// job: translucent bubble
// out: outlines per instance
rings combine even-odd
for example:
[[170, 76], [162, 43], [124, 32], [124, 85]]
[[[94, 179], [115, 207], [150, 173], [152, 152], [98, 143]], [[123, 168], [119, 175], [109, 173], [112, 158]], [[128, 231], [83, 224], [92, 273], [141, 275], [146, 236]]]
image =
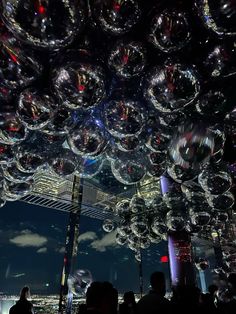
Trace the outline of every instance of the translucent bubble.
[[147, 219], [143, 218], [144, 217], [134, 216], [136, 217], [132, 217], [130, 226], [132, 231], [137, 237], [141, 237], [147, 234], [148, 232], [148, 224]]
[[193, 181], [188, 181], [181, 184], [181, 190], [184, 194], [188, 201], [194, 203], [194, 198], [196, 201], [197, 204], [199, 198], [199, 203], [202, 203], [203, 199], [205, 199], [205, 195], [204, 191], [199, 184]]
[[[33, 83], [41, 74], [42, 70], [42, 67], [37, 60], [34, 55], [30, 50], [23, 49], [15, 39], [9, 34], [0, 34], [0, 42], [2, 43], [0, 46], [1, 57], [0, 64], [0, 75], [1, 79], [0, 86], [2, 89], [2, 93], [6, 95], [8, 92], [8, 88], [12, 90], [18, 90], [19, 88], [26, 87]], [[8, 38], [8, 40], [5, 39]]]
[[148, 239], [152, 242], [150, 243], [154, 243], [157, 244], [161, 242], [162, 240], [161, 236], [158, 235], [151, 230], [150, 230], [148, 235]]
[[146, 165], [147, 169], [147, 174], [150, 176], [157, 177], [161, 177], [165, 171], [166, 169], [166, 165], [164, 164], [154, 164], [150, 163]]
[[196, 2], [199, 14], [204, 24], [212, 31], [218, 35], [223, 36], [221, 35], [230, 36], [236, 36], [236, 26], [235, 22], [236, 16], [236, 10], [234, 1], [230, 0], [213, 1], [207, 0], [197, 0]]
[[140, 149], [142, 144], [142, 140], [137, 136], [133, 136], [135, 137], [127, 137], [119, 139], [117, 139], [116, 144], [118, 149], [124, 152], [130, 152], [135, 151]]
[[152, 223], [151, 228], [154, 233], [159, 236], [163, 239], [166, 239], [167, 237], [167, 231], [168, 231], [167, 227], [163, 221], [159, 217], [155, 217], [157, 218], [154, 218]]
[[140, 74], [143, 70], [145, 66], [146, 62], [146, 52], [142, 44], [137, 42], [132, 41], [130, 42], [118, 41], [113, 49], [110, 54], [108, 60], [108, 65], [115, 73], [118, 76], [125, 79], [128, 79]]
[[8, 145], [13, 145], [18, 144], [24, 140], [25, 140], [28, 134], [26, 128], [21, 122], [17, 116], [13, 113], [6, 113], [0, 115], [0, 142], [1, 142]]
[[155, 212], [159, 212], [159, 209], [162, 208], [163, 202], [162, 196], [158, 194], [156, 194], [151, 200], [149, 205], [149, 209], [153, 210]]
[[82, 9], [82, 2], [78, 3], [70, 0], [69, 1], [59, 0], [55, 1], [51, 0], [43, 1], [19, 0], [2, 0], [2, 7], [3, 10], [2, 15], [5, 23], [14, 34], [16, 37], [37, 48], [44, 48], [52, 50], [55, 49], [63, 48], [74, 40], [82, 26], [83, 18], [84, 20]]
[[103, 70], [100, 66], [89, 64], [79, 63], [75, 64], [73, 63], [69, 63], [62, 67], [56, 68], [53, 72], [53, 86], [55, 90], [63, 105], [71, 109], [89, 109], [99, 104], [105, 95], [105, 78]]
[[130, 208], [133, 214], [134, 213], [141, 213], [145, 211], [146, 207], [145, 201], [141, 196], [140, 198], [137, 194], [133, 196], [130, 202]]
[[128, 237], [132, 232], [131, 228], [130, 227], [130, 221], [126, 219], [122, 219], [119, 224], [119, 228], [118, 226], [117, 231], [122, 237]]
[[69, 149], [62, 149], [49, 160], [49, 164], [55, 173], [60, 176], [65, 177], [69, 176], [75, 173], [77, 166], [78, 160], [76, 155], [72, 153]]
[[49, 122], [53, 115], [53, 106], [55, 107], [54, 103], [51, 97], [47, 95], [42, 93], [35, 89], [25, 89], [20, 95], [18, 103], [17, 114], [22, 123], [29, 129], [34, 130], [40, 129], [46, 126]]
[[192, 123], [188, 123], [179, 127], [177, 132], [172, 141], [169, 148], [169, 154], [173, 162], [177, 165], [179, 165], [186, 169], [191, 167], [197, 169], [208, 161], [214, 151], [214, 138], [208, 128], [204, 126]]
[[195, 261], [195, 265], [199, 271], [204, 271], [210, 267], [209, 261], [207, 259], [203, 258], [198, 258], [196, 262]]
[[113, 231], [115, 227], [114, 222], [112, 221], [113, 220], [107, 219], [103, 221], [102, 227], [105, 232], [109, 233]]
[[154, 17], [151, 24], [151, 28], [149, 38], [154, 45], [159, 49], [167, 53], [171, 52], [176, 51], [184, 47], [190, 41], [191, 37], [190, 29], [187, 17], [185, 13], [176, 11], [169, 10], [165, 10], [159, 14]]
[[125, 245], [127, 242], [127, 237], [125, 236], [120, 235], [122, 234], [117, 233], [116, 236], [116, 243], [120, 245]]
[[140, 246], [142, 249], [146, 249], [150, 247], [151, 243], [150, 239], [146, 237], [141, 237], [140, 240]]
[[236, 106], [231, 112], [226, 115], [224, 123], [225, 123], [225, 126], [228, 132], [228, 133], [233, 134], [235, 134], [236, 130]]
[[209, 129], [212, 134], [212, 135], [214, 138], [214, 147], [213, 156], [217, 154], [219, 152], [224, 149], [225, 142], [226, 140], [226, 136], [224, 131], [222, 125], [218, 125], [214, 126], [209, 128]]
[[75, 271], [73, 275], [70, 275], [67, 282], [69, 291], [73, 293], [75, 295], [85, 295], [86, 291], [93, 281], [92, 275], [90, 271], [86, 269], [79, 269]]
[[95, 176], [101, 171], [104, 161], [104, 159], [100, 158], [95, 159], [81, 158], [81, 162], [78, 164], [78, 168], [75, 173], [77, 175], [81, 177], [82, 178], [91, 178]]
[[14, 158], [14, 153], [11, 146], [9, 145], [7, 145], [0, 143], [0, 164], [3, 165], [8, 164], [12, 162], [13, 162]]
[[128, 137], [132, 137], [141, 133], [145, 124], [145, 115], [142, 106], [139, 102], [130, 100], [113, 100], [105, 105], [104, 112], [104, 117], [105, 125], [107, 129], [114, 137], [121, 138]]
[[5, 180], [4, 183], [3, 188], [4, 186], [4, 191], [6, 200], [11, 201], [9, 200], [13, 201], [17, 200], [25, 196], [31, 192], [33, 187], [32, 184], [33, 183], [18, 183], [12, 182]]
[[198, 181], [202, 188], [203, 189], [207, 192], [211, 194], [217, 195], [226, 192], [231, 188], [232, 184], [232, 179], [229, 173], [224, 170], [220, 166], [218, 167], [215, 165], [210, 165], [203, 170], [198, 177]]
[[213, 214], [214, 218], [215, 218], [216, 222], [225, 223], [228, 221], [229, 217], [228, 213], [226, 211], [216, 210], [215, 210]]
[[[149, 136], [147, 140], [146, 145], [152, 152], [157, 152], [159, 153], [164, 152], [167, 150], [169, 143], [170, 138], [164, 134], [163, 134], [158, 131], [153, 131]], [[154, 156], [153, 157], [155, 156], [154, 154], [150, 157]], [[159, 154], [160, 156], [161, 158], [161, 154]], [[152, 162], [152, 159], [151, 160]]]
[[145, 175], [146, 173], [146, 169], [144, 165], [138, 160], [120, 160], [118, 159], [114, 161], [111, 161], [111, 169], [114, 176], [118, 181], [126, 185], [132, 185], [141, 181]]
[[3, 170], [4, 178], [5, 178], [10, 181], [16, 183], [23, 183], [31, 180], [33, 176], [33, 173], [27, 173], [23, 172], [18, 169], [16, 164], [13, 163], [13, 164], [6, 166], [4, 166]]
[[175, 189], [170, 189], [169, 191], [163, 194], [163, 200], [167, 207], [171, 209], [174, 208], [179, 207], [183, 208], [185, 207], [184, 202], [183, 194], [179, 190]]
[[126, 217], [126, 216], [130, 215], [131, 211], [130, 210], [130, 201], [125, 199], [121, 201], [116, 204], [115, 211], [116, 212], [118, 216], [122, 217]]
[[91, 156], [95, 157], [101, 154], [104, 150], [107, 143], [104, 131], [100, 126], [96, 124], [92, 121], [85, 121], [79, 125], [72, 131], [70, 133], [68, 137], [68, 142], [70, 146], [70, 147], [75, 154], [80, 155], [84, 157], [91, 157]]
[[192, 224], [195, 225], [203, 226], [209, 224], [209, 223], [211, 219], [211, 213], [206, 211], [201, 210], [201, 208], [198, 209], [200, 210], [196, 210], [192, 208], [189, 210], [189, 214], [191, 221]]
[[231, 208], [234, 204], [234, 195], [230, 192], [229, 191], [223, 194], [217, 195], [208, 195], [207, 200], [210, 206], [216, 209], [223, 210], [225, 210]]
[[45, 160], [44, 156], [38, 152], [39, 151], [33, 149], [29, 146], [30, 147], [20, 147], [17, 152], [16, 155], [16, 160], [17, 168], [21, 171], [31, 173], [36, 172], [38, 168], [44, 164]]
[[95, 8], [99, 24], [103, 30], [112, 34], [117, 35], [123, 34], [131, 30], [133, 26], [137, 23], [141, 15], [141, 12], [139, 8], [137, 0], [127, 0], [123, 1], [115, 0], [110, 0], [112, 1], [99, 2], [99, 6]]
[[196, 107], [197, 112], [203, 115], [205, 114], [210, 116], [214, 113], [215, 115], [222, 114], [225, 109], [227, 99], [223, 93], [221, 91], [217, 90], [211, 90], [206, 93], [207, 94], [202, 95], [198, 101], [197, 102], [195, 107]]
[[168, 64], [161, 67], [160, 66], [155, 68], [148, 78], [146, 84], [145, 97], [158, 111], [167, 113], [182, 109], [186, 106], [192, 103], [198, 97], [200, 89], [200, 85], [197, 72], [192, 68], [184, 66], [186, 65], [174, 64]]
[[199, 172], [200, 171], [190, 168], [186, 169], [179, 165], [172, 164], [168, 164], [170, 165], [167, 168], [167, 172], [170, 177], [177, 182], [180, 183], [187, 181], [192, 180], [196, 178]]
[[175, 210], [171, 210], [167, 213], [166, 220], [166, 225], [168, 228], [169, 229], [173, 231], [179, 231], [184, 230], [187, 222], [184, 214], [180, 211]]

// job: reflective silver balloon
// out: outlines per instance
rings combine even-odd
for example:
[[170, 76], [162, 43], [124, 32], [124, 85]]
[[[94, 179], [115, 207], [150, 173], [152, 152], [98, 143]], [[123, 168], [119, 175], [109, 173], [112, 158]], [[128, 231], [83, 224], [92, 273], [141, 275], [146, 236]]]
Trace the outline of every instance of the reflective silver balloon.
[[228, 213], [226, 211], [216, 210], [215, 210], [213, 214], [214, 218], [218, 224], [218, 222], [222, 223], [226, 223], [228, 221], [229, 217]]
[[192, 103], [198, 97], [200, 90], [200, 85], [197, 72], [192, 68], [179, 64], [167, 64], [163, 66], [156, 67], [147, 79], [145, 93], [145, 97], [158, 111], [167, 113], [182, 109], [186, 106]]
[[167, 226], [169, 230], [176, 231], [180, 231], [184, 229], [185, 229], [187, 221], [186, 220], [185, 213], [178, 211], [174, 210], [170, 210], [167, 214], [166, 219], [166, 226]]
[[117, 227], [117, 232], [123, 237], [128, 237], [132, 232], [132, 231], [130, 227], [130, 221], [126, 219], [122, 219], [119, 224], [118, 229]]
[[28, 133], [25, 126], [22, 123], [17, 116], [13, 113], [3, 113], [5, 114], [0, 114], [0, 142], [4, 144], [11, 145], [19, 144], [21, 142], [27, 138]]
[[55, 49], [63, 48], [74, 40], [82, 26], [83, 18], [82, 5], [82, 1], [64, 0], [57, 0], [56, 2], [52, 0], [40, 1], [36, 0], [31, 1], [27, 0], [2, 0], [2, 7], [3, 10], [2, 15], [4, 21], [11, 31], [20, 39], [33, 46], [38, 48]]
[[82, 295], [84, 296], [88, 288], [91, 284], [93, 281], [92, 275], [90, 271], [86, 269], [79, 269], [75, 271], [74, 274], [69, 276], [67, 282], [69, 291], [75, 295]]
[[0, 200], [0, 208], [4, 207], [5, 203], [6, 205], [6, 200], [1, 197]]
[[109, 233], [113, 231], [115, 227], [114, 222], [112, 221], [113, 220], [107, 219], [103, 221], [102, 227], [105, 232]]
[[217, 195], [208, 195], [207, 200], [210, 206], [216, 209], [222, 210], [226, 210], [230, 208], [234, 205], [234, 195], [230, 192], [229, 191], [223, 194]]
[[135, 254], [135, 259], [137, 262], [141, 262], [142, 259], [140, 250], [138, 250]]
[[3, 188], [4, 186], [4, 192], [6, 200], [10, 201], [14, 201], [19, 199], [25, 196], [31, 192], [33, 188], [32, 183], [16, 183], [5, 180], [4, 183]]
[[93, 159], [85, 158], [81, 158], [81, 161], [78, 161], [78, 167], [75, 173], [78, 176], [82, 178], [91, 178], [95, 176], [101, 171], [104, 161], [104, 159], [102, 158]]
[[128, 241], [128, 246], [131, 250], [136, 251], [140, 250], [140, 241], [139, 237], [138, 237], [133, 234], [131, 234], [130, 236], [129, 234]]
[[58, 153], [49, 160], [49, 164], [55, 173], [60, 176], [65, 177], [69, 176], [75, 173], [75, 172], [77, 168], [78, 160], [76, 155], [71, 152], [71, 150], [67, 149], [61, 149]]
[[76, 154], [85, 157], [96, 157], [101, 154], [104, 150], [107, 143], [103, 129], [98, 125], [92, 121], [85, 121], [77, 126], [73, 131], [71, 131], [68, 137], [68, 142], [72, 151]]
[[118, 41], [113, 49], [110, 54], [108, 60], [108, 65], [115, 73], [118, 76], [125, 79], [128, 79], [140, 74], [143, 70], [145, 66], [146, 62], [146, 52], [142, 44], [137, 42], [132, 41], [130, 42]]
[[148, 223], [146, 218], [138, 216], [134, 216], [136, 217], [132, 217], [130, 227], [134, 235], [136, 235], [138, 237], [146, 236], [148, 232]]
[[131, 211], [130, 210], [130, 201], [125, 199], [121, 201], [116, 204], [115, 211], [116, 212], [118, 216], [123, 217], [127, 217], [125, 216], [130, 215]]
[[13, 162], [15, 155], [14, 157], [14, 153], [12, 147], [9, 145], [7, 145], [0, 143], [0, 164], [3, 165], [8, 164]]
[[232, 184], [232, 179], [230, 174], [219, 166], [217, 166], [211, 165], [213, 166], [209, 166], [204, 169], [203, 170], [198, 177], [198, 181], [204, 191], [211, 194], [218, 195], [228, 191], [231, 188]]
[[222, 0], [218, 1], [204, 0], [197, 0], [196, 2], [199, 14], [203, 22], [209, 29], [215, 33], [220, 36], [224, 35], [225, 36], [236, 36], [236, 26], [235, 22], [236, 16], [236, 9], [234, 0]]
[[190, 208], [189, 213], [190, 218], [193, 225], [203, 226], [209, 224], [209, 223], [211, 219], [211, 212], [205, 211], [202, 210], [201, 207], [197, 210], [193, 208]]
[[158, 235], [151, 230], [150, 230], [148, 235], [148, 239], [152, 242], [150, 243], [154, 243], [157, 244], [161, 242], [162, 240], [161, 236]]
[[[160, 153], [166, 152], [165, 151], [167, 150], [170, 139], [169, 137], [164, 134], [163, 134], [158, 131], [152, 131], [147, 140], [146, 145], [152, 152], [156, 152], [161, 154], [159, 154], [160, 158], [159, 157], [160, 161], [163, 161], [164, 155]], [[151, 162], [156, 164], [158, 163], [160, 164], [162, 162], [157, 162], [157, 157], [156, 159], [154, 153], [151, 157], [150, 155], [150, 160]], [[153, 157], [154, 157], [156, 162], [154, 162]]]
[[132, 198], [130, 202], [130, 208], [132, 213], [141, 213], [145, 211], [146, 207], [145, 200], [141, 197], [136, 194], [132, 197]]
[[43, 94], [36, 89], [26, 89], [20, 94], [18, 103], [17, 114], [22, 123], [29, 129], [34, 130], [40, 129], [46, 126], [49, 122], [53, 116], [53, 107], [55, 107], [53, 100], [49, 95]]
[[214, 151], [214, 138], [212, 134], [209, 129], [204, 126], [192, 123], [188, 123], [179, 127], [177, 132], [172, 141], [169, 148], [169, 154], [172, 160], [175, 164], [187, 169], [191, 167], [197, 169], [208, 161]]
[[114, 161], [111, 161], [111, 169], [114, 176], [118, 181], [126, 185], [132, 185], [141, 181], [145, 175], [146, 174], [146, 170], [145, 165], [143, 165], [141, 161], [137, 160], [127, 159], [129, 160], [120, 160], [118, 159]]
[[164, 240], [168, 239], [167, 238], [167, 233], [168, 229], [164, 222], [163, 221], [163, 220], [158, 217], [156, 219], [155, 217], [152, 223], [151, 228], [154, 233], [159, 236]]
[[64, 66], [57, 68], [53, 71], [53, 86], [55, 91], [63, 105], [71, 109], [89, 109], [99, 104], [105, 95], [105, 78], [103, 70], [100, 66], [90, 64], [80, 63], [69, 63]]
[[32, 147], [24, 148], [26, 147], [21, 147], [17, 150], [16, 155], [16, 160], [17, 168], [21, 171], [28, 173], [32, 173], [37, 171], [38, 168], [44, 164], [45, 160], [44, 156], [38, 152], [38, 151], [31, 148]]
[[169, 164], [169, 165], [167, 168], [167, 172], [170, 177], [177, 182], [180, 183], [187, 181], [192, 180], [196, 178], [199, 172], [200, 171], [190, 168], [183, 168], [182, 166], [173, 164]]
[[120, 245], [125, 245], [127, 242], [127, 237], [125, 236], [123, 236], [119, 233], [117, 233], [116, 236], [116, 243]]
[[33, 173], [27, 173], [23, 172], [18, 169], [16, 164], [13, 163], [13, 164], [7, 166], [3, 166], [3, 170], [4, 178], [12, 182], [17, 183], [22, 183], [26, 182], [31, 181], [32, 177], [33, 177]]
[[128, 137], [132, 137], [141, 133], [145, 124], [145, 116], [142, 105], [139, 102], [130, 100], [113, 100], [105, 105], [104, 112], [104, 117], [105, 125], [107, 129], [114, 137], [121, 138]]
[[116, 144], [118, 149], [124, 152], [131, 152], [139, 150], [142, 146], [142, 139], [137, 136], [133, 136], [135, 137], [127, 137], [121, 138], [116, 140]]
[[140, 242], [140, 248], [145, 249], [149, 248], [149, 247], [151, 244], [151, 242], [149, 238], [145, 237], [141, 237], [140, 240], [139, 244]]
[[179, 50], [188, 44], [188, 43], [191, 38], [190, 28], [189, 26], [188, 19], [185, 13], [172, 10], [165, 10], [161, 13], [156, 15], [153, 19], [151, 24], [151, 28], [150, 32], [149, 37], [152, 43], [159, 49], [167, 53]]
[[112, 34], [117, 35], [123, 34], [131, 30], [138, 21], [141, 15], [141, 12], [137, 0], [112, 0], [110, 1], [105, 1], [99, 2], [99, 7], [95, 7], [96, 12], [98, 16], [99, 23], [103, 30]]
[[199, 271], [204, 271], [210, 267], [209, 261], [207, 259], [203, 258], [199, 258], [195, 263], [195, 265]]
[[206, 93], [207, 94], [202, 95], [196, 103], [195, 107], [198, 113], [202, 114], [203, 115], [205, 114], [210, 116], [214, 113], [215, 115], [222, 114], [225, 109], [226, 103], [227, 103], [227, 99], [223, 93], [221, 91], [217, 90], [211, 90]]

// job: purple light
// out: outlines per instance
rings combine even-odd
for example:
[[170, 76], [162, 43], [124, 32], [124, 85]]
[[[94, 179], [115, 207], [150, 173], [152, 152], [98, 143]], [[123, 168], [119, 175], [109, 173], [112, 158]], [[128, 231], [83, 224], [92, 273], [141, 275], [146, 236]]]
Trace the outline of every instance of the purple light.
[[174, 246], [174, 242], [170, 235], [169, 237], [168, 235], [168, 245], [169, 259], [170, 267], [171, 277], [172, 285], [174, 286], [178, 285], [179, 279], [179, 266], [177, 261], [176, 260], [176, 255]]

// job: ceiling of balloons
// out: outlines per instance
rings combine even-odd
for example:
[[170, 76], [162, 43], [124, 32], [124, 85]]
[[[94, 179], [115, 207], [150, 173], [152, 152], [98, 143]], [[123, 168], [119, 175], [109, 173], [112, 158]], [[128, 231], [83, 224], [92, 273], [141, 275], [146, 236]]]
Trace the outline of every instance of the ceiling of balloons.
[[[136, 0], [0, 0], [1, 19], [0, 24], [0, 156], [2, 187], [1, 192], [1, 207], [8, 201], [18, 200], [32, 191], [36, 171], [48, 169], [65, 178], [74, 175], [86, 178], [98, 173], [104, 163], [108, 165], [118, 184], [137, 186], [147, 177], [160, 178], [162, 194], [157, 192], [151, 199], [143, 199], [138, 193], [130, 200], [125, 199], [117, 204], [115, 214], [120, 217], [117, 236], [118, 244], [128, 243], [129, 248], [136, 250], [138, 245], [145, 249], [150, 243], [165, 239], [168, 230], [184, 230], [202, 235], [217, 230], [226, 241], [229, 237], [233, 219], [234, 197], [233, 188], [236, 175], [235, 155], [236, 151], [236, 88], [236, 6], [233, 0], [150, 1]], [[108, 232], [114, 229], [113, 221], [105, 221], [104, 230]]]

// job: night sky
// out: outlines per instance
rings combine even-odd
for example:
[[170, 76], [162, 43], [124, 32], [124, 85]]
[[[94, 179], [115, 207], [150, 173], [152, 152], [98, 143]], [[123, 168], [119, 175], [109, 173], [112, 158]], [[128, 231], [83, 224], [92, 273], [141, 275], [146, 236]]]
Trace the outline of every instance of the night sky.
[[[68, 214], [57, 211], [53, 209], [45, 208], [20, 202], [8, 202], [4, 208], [1, 208], [0, 223], [0, 291], [7, 294], [18, 294], [22, 286], [28, 284], [31, 288], [32, 294], [36, 293], [41, 294], [51, 294], [58, 293], [62, 267], [66, 227], [68, 220]], [[102, 221], [91, 219], [82, 215], [81, 219], [79, 253], [78, 258], [78, 269], [88, 269], [92, 274], [93, 280], [110, 281], [122, 293], [128, 290], [139, 292], [139, 268], [132, 251], [126, 248], [118, 246], [115, 241], [115, 233], [106, 234], [102, 229]], [[150, 249], [145, 250], [143, 259], [144, 289], [148, 291], [148, 280], [151, 273], [156, 270], [164, 270], [168, 276], [168, 269], [167, 265], [160, 262], [160, 256], [167, 253], [167, 244], [163, 242], [157, 245], [152, 245]]]

